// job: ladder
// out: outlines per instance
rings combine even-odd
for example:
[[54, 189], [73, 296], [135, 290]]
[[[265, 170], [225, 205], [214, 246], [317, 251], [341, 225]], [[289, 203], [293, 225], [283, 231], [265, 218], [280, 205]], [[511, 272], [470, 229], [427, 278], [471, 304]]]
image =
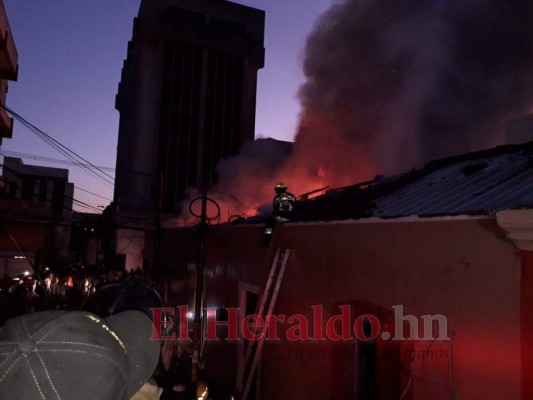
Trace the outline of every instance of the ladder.
[[239, 369], [238, 373], [236, 390], [240, 400], [247, 400], [247, 399], [253, 380], [267, 333], [268, 325], [266, 320], [268, 315], [272, 315], [291, 250], [278, 248], [276, 252], [265, 288], [257, 315], [263, 318], [264, 324], [254, 333], [260, 335], [259, 339], [255, 341], [248, 341], [244, 359]]

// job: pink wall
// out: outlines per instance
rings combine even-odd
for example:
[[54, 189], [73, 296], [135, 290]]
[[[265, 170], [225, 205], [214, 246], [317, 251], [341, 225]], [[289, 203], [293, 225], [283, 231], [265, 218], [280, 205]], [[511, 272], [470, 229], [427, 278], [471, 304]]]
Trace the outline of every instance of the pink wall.
[[[377, 340], [376, 392], [384, 399], [396, 398], [405, 391], [404, 399], [450, 399], [453, 390], [463, 399], [520, 399], [520, 257], [493, 220], [485, 219], [423, 220], [416, 222], [361, 222], [284, 225], [277, 233], [272, 246], [292, 249], [275, 313], [311, 315], [311, 305], [322, 304], [327, 318], [342, 304], [352, 305], [352, 318], [367, 312], [375, 314], [392, 329], [392, 305], [403, 305], [404, 313], [416, 316], [442, 314], [447, 317], [452, 342], [435, 342], [428, 350], [429, 342], [396, 342]], [[260, 368], [260, 399], [335, 399], [353, 396], [357, 382], [358, 363], [354, 351], [362, 351], [356, 342], [313, 341], [296, 343], [284, 341], [266, 344]], [[263, 226], [226, 226], [210, 229], [206, 249], [206, 305], [210, 307], [239, 306], [239, 288], [246, 284], [264, 287], [268, 270], [265, 261], [269, 248], [262, 244]], [[239, 351], [238, 344], [210, 343], [206, 349], [206, 369], [231, 385], [236, 369], [235, 358]], [[174, 265], [183, 268], [188, 263], [194, 263], [196, 255], [189, 231], [177, 231], [166, 237], [163, 246]], [[184, 272], [182, 277], [173, 281], [170, 298], [173, 305], [183, 304], [193, 294], [194, 280]], [[290, 325], [279, 326], [281, 334]], [[453, 389], [450, 385], [450, 370], [453, 376]], [[408, 358], [414, 354], [416, 358], [411, 363]], [[409, 379], [411, 369], [414, 376]]]

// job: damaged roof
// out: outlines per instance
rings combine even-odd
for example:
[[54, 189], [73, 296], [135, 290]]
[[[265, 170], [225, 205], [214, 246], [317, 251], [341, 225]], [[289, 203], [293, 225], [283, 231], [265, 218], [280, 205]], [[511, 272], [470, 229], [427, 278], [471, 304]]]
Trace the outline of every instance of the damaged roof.
[[477, 215], [490, 214], [500, 210], [533, 207], [533, 141], [519, 145], [509, 145], [434, 161], [427, 164], [420, 170], [414, 170], [405, 174], [387, 178], [379, 177], [371, 181], [329, 191], [325, 194], [299, 203], [298, 220], [322, 220], [377, 217], [382, 218], [393, 218], [411, 216], [430, 217], [434, 216]]

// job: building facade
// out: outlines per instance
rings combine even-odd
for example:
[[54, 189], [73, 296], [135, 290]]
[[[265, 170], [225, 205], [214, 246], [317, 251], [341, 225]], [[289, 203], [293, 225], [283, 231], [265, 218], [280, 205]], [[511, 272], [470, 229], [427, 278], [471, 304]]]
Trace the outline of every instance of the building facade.
[[[18, 158], [4, 157], [2, 179], [4, 185], [0, 194], [0, 264], [6, 268], [10, 265], [25, 262], [20, 258], [26, 256], [33, 258], [34, 266], [41, 269], [44, 265], [63, 264], [68, 262], [74, 185], [68, 181], [68, 170], [38, 166], [26, 165]], [[19, 269], [12, 267], [9, 273], [15, 275]], [[8, 275], [5, 269], [3, 274]]]
[[[258, 367], [256, 392], [249, 399], [364, 399], [447, 400], [456, 398], [529, 399], [531, 394], [531, 324], [520, 312], [532, 312], [520, 288], [532, 283], [527, 281], [530, 271], [521, 277], [521, 255], [494, 217], [457, 216], [449, 218], [332, 221], [309, 223], [290, 223], [281, 225], [269, 248], [262, 243], [264, 227], [248, 225], [220, 226], [212, 228], [205, 244], [205, 277], [204, 296], [206, 323], [218, 323], [216, 339], [207, 341], [203, 352], [205, 372], [230, 394], [237, 384], [237, 372], [244, 361], [245, 342], [239, 329], [240, 341], [224, 340], [228, 333], [227, 320], [217, 318], [217, 309], [239, 308], [237, 326], [241, 327], [246, 315], [253, 314], [265, 288], [276, 248], [292, 249], [273, 313], [286, 318], [277, 324], [277, 340], [265, 340]], [[193, 232], [182, 229], [169, 233], [165, 255], [175, 266], [174, 277], [169, 286], [168, 305], [193, 307], [195, 290], [196, 242]], [[354, 326], [361, 315], [372, 315], [378, 319], [377, 339], [368, 341], [357, 339]], [[347, 328], [350, 336], [336, 341], [327, 335], [327, 321], [332, 317], [342, 315], [342, 306], [348, 309], [345, 322], [336, 322], [336, 331], [340, 336]], [[434, 324], [434, 331], [425, 329], [423, 316], [445, 316], [446, 324]], [[403, 334], [394, 330], [399, 305], [402, 309], [398, 317], [405, 322]], [[426, 334], [437, 339], [441, 328], [446, 330], [446, 340], [423, 339]], [[392, 338], [400, 336], [402, 340], [384, 340], [384, 331]], [[410, 339], [413, 327], [418, 327], [416, 337]], [[321, 310], [322, 318], [316, 317], [317, 305]]]
[[[18, 77], [18, 56], [15, 44], [4, 6], [3, 0], [0, 0], [0, 104], [5, 104], [8, 87], [8, 81], [16, 81]], [[13, 121], [8, 115], [5, 109], [0, 107], [0, 146], [2, 143], [2, 138], [12, 138]]]
[[59, 217], [70, 218], [72, 213], [73, 201], [74, 184], [68, 181], [68, 170], [41, 166], [25, 165], [20, 158], [4, 157], [3, 170], [3, 177], [5, 188], [4, 197], [14, 200], [19, 200], [43, 204]]
[[189, 188], [201, 189], [204, 185], [209, 186], [216, 180], [215, 167], [219, 160], [236, 155], [243, 142], [254, 138], [257, 73], [264, 63], [264, 11], [221, 0], [151, 0], [141, 2], [139, 13], [134, 22], [132, 39], [129, 44], [116, 99], [116, 108], [120, 113], [120, 117], [114, 202], [119, 211], [151, 211], [159, 204], [163, 212], [171, 213], [180, 212], [180, 204]]
[[[209, 337], [209, 324], [216, 329], [214, 340], [206, 340], [202, 353], [206, 373], [229, 394], [239, 388], [238, 372], [246, 364], [244, 327], [230, 340], [230, 320], [234, 327], [253, 326], [258, 318], [247, 319], [269, 293], [267, 282], [277, 282], [277, 301], [272, 311], [278, 322], [268, 324], [268, 335], [258, 361], [255, 386], [248, 399], [402, 399], [406, 400], [499, 399], [533, 399], [533, 238], [533, 142], [504, 146], [430, 162], [419, 170], [331, 190], [320, 196], [298, 202], [294, 221], [276, 225], [269, 244], [265, 242], [265, 220], [252, 219], [208, 228], [203, 245], [203, 333]], [[162, 262], [173, 266], [158, 288], [172, 307], [186, 305], [192, 310], [196, 299], [196, 272], [199, 268], [198, 239], [193, 229], [169, 230], [161, 248]], [[275, 279], [271, 269], [277, 249], [291, 249], [282, 281]], [[148, 255], [155, 250], [154, 237], [146, 245]]]

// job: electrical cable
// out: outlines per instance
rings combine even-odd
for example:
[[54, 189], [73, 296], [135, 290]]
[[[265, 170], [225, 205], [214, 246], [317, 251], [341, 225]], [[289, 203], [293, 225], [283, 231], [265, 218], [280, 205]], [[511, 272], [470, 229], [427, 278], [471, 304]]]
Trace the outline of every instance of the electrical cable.
[[[4, 108], [4, 109], [36, 135], [59, 152], [96, 177], [99, 177], [100, 179], [108, 184], [113, 185], [114, 178], [95, 165], [61, 143], [40, 129], [10, 108], [3, 104], [0, 104], [0, 107]], [[101, 173], [102, 175], [97, 174], [96, 171], [90, 169], [78, 160], [82, 160], [82, 161]]]
[[84, 192], [91, 194], [97, 197], [101, 198], [105, 200], [111, 201], [113, 200], [105, 197], [92, 192], [77, 186], [74, 188]]
[[[0, 103], [0, 107], [3, 108], [33, 133], [52, 147], [57, 151], [73, 162], [75, 166], [81, 167], [94, 177], [111, 187], [114, 187], [115, 178], [103, 171], [104, 169], [113, 170], [105, 167], [100, 167], [95, 165], [78, 154], [50, 136], [10, 108], [5, 105]], [[146, 200], [147, 196], [134, 189], [133, 192], [141, 197]], [[83, 163], [79, 161], [81, 159]]]
[[[88, 209], [91, 209], [100, 213], [102, 212], [102, 210], [95, 206], [93, 206], [89, 204], [79, 200], [65, 194], [64, 198], [68, 200], [73, 200], [71, 201], [76, 202], [76, 204]], [[0, 167], [1, 167], [22, 178], [25, 177], [20, 173], [5, 165], [0, 163]], [[16, 185], [16, 189], [18, 189], [22, 190], [22, 186], [18, 185]], [[63, 206], [62, 208], [67, 210], [74, 211], [73, 210]]]
[[452, 391], [454, 396], [454, 400], [460, 400], [460, 398], [456, 389], [454, 381], [454, 360], [453, 339], [453, 331], [450, 335], [450, 369], [449, 374], [450, 372], [450, 383]]
[[69, 196], [65, 196], [68, 200], [72, 200], [77, 205], [83, 208], [84, 208], [99, 212], [101, 213], [103, 211], [97, 207], [93, 206], [89, 204], [76, 199], [72, 198]]
[[[0, 149], [0, 154], [9, 157], [13, 157], [27, 159], [42, 161], [50, 163], [80, 167], [81, 167], [78, 163], [70, 161], [41, 156], [30, 154], [14, 151], [4, 149]], [[110, 167], [98, 166], [99, 169], [108, 171], [115, 172], [115, 169]], [[86, 167], [90, 167], [90, 164], [82, 164]]]
[[[72, 166], [81, 167], [78, 163], [73, 162], [34, 155], [1, 149], [0, 150], [0, 155], [3, 155], [9, 157], [23, 158], [41, 161], [55, 163], [63, 165], [68, 165]], [[79, 190], [93, 195], [108, 201], [114, 201], [111, 199], [77, 186], [74, 187]], [[114, 171], [116, 170], [112, 168], [99, 166], [98, 168], [103, 170]], [[89, 164], [82, 165], [89, 168]]]
[[95, 171], [84, 164], [78, 161], [72, 156], [67, 152], [44, 136], [40, 135], [40, 133], [34, 130], [31, 126], [26, 124], [22, 122], [27, 128], [52, 147], [59, 152], [69, 159], [77, 166], [82, 168], [92, 176], [110, 186], [112, 186], [112, 182], [106, 178], [100, 175]]
[[83, 168], [87, 172], [94, 177], [105, 183], [110, 186], [113, 184], [106, 178], [98, 174], [97, 172], [81, 163], [78, 161], [66, 151], [52, 141], [42, 135], [37, 131], [33, 129], [31, 125], [26, 124], [25, 122], [20, 122], [28, 129], [64, 156], [72, 161], [76, 165]]
[[30, 266], [33, 271], [33, 274], [36, 275], [41, 284], [43, 284], [43, 282], [33, 263], [31, 261], [27, 254], [24, 251], [19, 245], [18, 243], [12, 235], [8, 232], [6, 232], [11, 241], [14, 243], [18, 250], [24, 257]]
[[[411, 364], [410, 374], [409, 372], [409, 378], [406, 386], [403, 392], [401, 393], [400, 400], [403, 400], [407, 393], [410, 387], [413, 377], [413, 368]], [[412, 365], [412, 360], [411, 363]]]
[[[449, 340], [450, 348], [450, 361], [449, 382], [440, 381], [427, 379], [427, 378], [418, 376], [414, 374], [413, 360], [411, 360], [411, 364], [409, 374], [409, 378], [405, 388], [401, 394], [400, 400], [404, 399], [412, 383], [413, 379], [429, 384], [445, 386], [450, 388], [452, 392], [453, 396], [453, 400], [460, 400], [459, 396], [454, 383], [454, 364], [453, 345], [453, 341], [451, 335]], [[433, 340], [425, 351], [428, 351], [432, 347], [436, 340]]]

